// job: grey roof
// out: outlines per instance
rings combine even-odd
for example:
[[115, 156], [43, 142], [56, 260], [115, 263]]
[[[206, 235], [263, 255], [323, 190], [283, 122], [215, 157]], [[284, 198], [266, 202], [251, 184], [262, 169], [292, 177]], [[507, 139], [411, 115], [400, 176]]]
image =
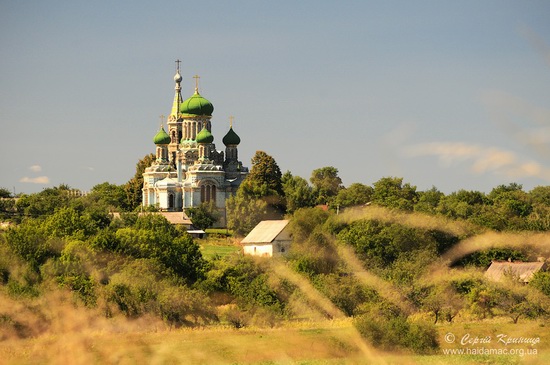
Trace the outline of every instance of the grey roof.
[[240, 243], [272, 243], [275, 238], [282, 232], [289, 222], [288, 220], [266, 220], [260, 222]]
[[501, 280], [507, 275], [518, 278], [520, 282], [529, 282], [534, 274], [539, 271], [543, 270], [546, 266], [544, 262], [519, 262], [497, 261], [493, 261], [484, 276], [497, 281]]

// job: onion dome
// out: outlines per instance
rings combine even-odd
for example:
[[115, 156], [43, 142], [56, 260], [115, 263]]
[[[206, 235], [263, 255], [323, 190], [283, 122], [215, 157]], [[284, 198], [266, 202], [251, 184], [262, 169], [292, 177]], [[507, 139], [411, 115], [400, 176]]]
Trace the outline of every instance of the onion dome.
[[154, 137], [153, 140], [156, 145], [166, 145], [170, 143], [171, 141], [170, 137], [166, 132], [164, 129], [164, 127], [161, 127], [161, 128], [158, 132]]
[[176, 75], [174, 77], [174, 81], [177, 83], [181, 83], [182, 79], [182, 77], [178, 70], [176, 73]]
[[213, 112], [214, 108], [211, 102], [203, 97], [199, 94], [198, 89], [195, 89], [195, 93], [189, 98], [182, 102], [180, 106], [180, 113], [190, 115], [211, 116]]
[[205, 127], [203, 127], [203, 128], [198, 134], [196, 137], [196, 142], [200, 144], [208, 144], [213, 142], [214, 138], [210, 131]]
[[239, 145], [241, 140], [240, 139], [240, 138], [233, 130], [231, 126], [229, 130], [227, 133], [223, 138], [222, 141], [226, 146], [235, 145]]

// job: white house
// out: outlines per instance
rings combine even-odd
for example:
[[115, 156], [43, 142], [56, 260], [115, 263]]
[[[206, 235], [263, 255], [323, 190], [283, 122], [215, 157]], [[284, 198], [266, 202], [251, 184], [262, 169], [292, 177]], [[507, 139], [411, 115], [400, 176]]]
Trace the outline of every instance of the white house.
[[289, 220], [266, 220], [261, 222], [240, 242], [243, 246], [243, 253], [248, 255], [268, 257], [283, 255], [287, 253], [290, 247], [291, 239], [291, 235], [288, 228]]

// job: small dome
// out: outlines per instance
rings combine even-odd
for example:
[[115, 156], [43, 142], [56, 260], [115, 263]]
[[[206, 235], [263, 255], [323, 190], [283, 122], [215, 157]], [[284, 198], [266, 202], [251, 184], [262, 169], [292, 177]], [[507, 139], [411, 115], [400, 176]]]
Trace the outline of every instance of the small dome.
[[214, 108], [212, 104], [206, 99], [199, 94], [196, 88], [194, 95], [182, 102], [180, 106], [180, 114], [197, 115], [202, 115], [211, 116], [213, 112]]
[[205, 126], [199, 133], [196, 138], [196, 142], [200, 144], [208, 144], [213, 142], [214, 138], [210, 131], [209, 131]]
[[153, 140], [156, 145], [166, 145], [170, 143], [171, 141], [170, 137], [169, 136], [164, 129], [164, 127], [161, 127], [161, 128], [158, 132], [154, 137]]
[[178, 83], [180, 83], [182, 81], [182, 77], [179, 72], [180, 71], [177, 71], [175, 76], [174, 77], [174, 81]]
[[231, 126], [229, 130], [227, 133], [223, 138], [222, 141], [226, 146], [235, 145], [239, 145], [240, 143], [240, 138], [233, 130]]

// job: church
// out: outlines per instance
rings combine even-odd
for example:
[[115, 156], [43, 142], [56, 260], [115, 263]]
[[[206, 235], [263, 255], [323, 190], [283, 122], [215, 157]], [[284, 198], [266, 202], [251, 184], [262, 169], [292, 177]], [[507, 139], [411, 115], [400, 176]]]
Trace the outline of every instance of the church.
[[198, 76], [195, 76], [195, 90], [193, 95], [184, 101], [181, 95], [181, 87], [180, 60], [176, 61], [175, 92], [171, 111], [167, 121], [167, 132], [163, 122], [153, 140], [156, 147], [156, 159], [143, 173], [142, 205], [146, 207], [153, 206], [164, 212], [183, 212], [188, 208], [197, 207], [203, 203], [213, 203], [220, 214], [220, 218], [216, 226], [226, 226], [226, 199], [235, 194], [239, 186], [248, 173], [248, 169], [238, 159], [238, 148], [240, 138], [233, 129], [231, 117], [229, 129], [222, 140], [226, 152], [216, 150], [212, 133], [212, 116], [214, 109], [213, 104], [199, 93]]

